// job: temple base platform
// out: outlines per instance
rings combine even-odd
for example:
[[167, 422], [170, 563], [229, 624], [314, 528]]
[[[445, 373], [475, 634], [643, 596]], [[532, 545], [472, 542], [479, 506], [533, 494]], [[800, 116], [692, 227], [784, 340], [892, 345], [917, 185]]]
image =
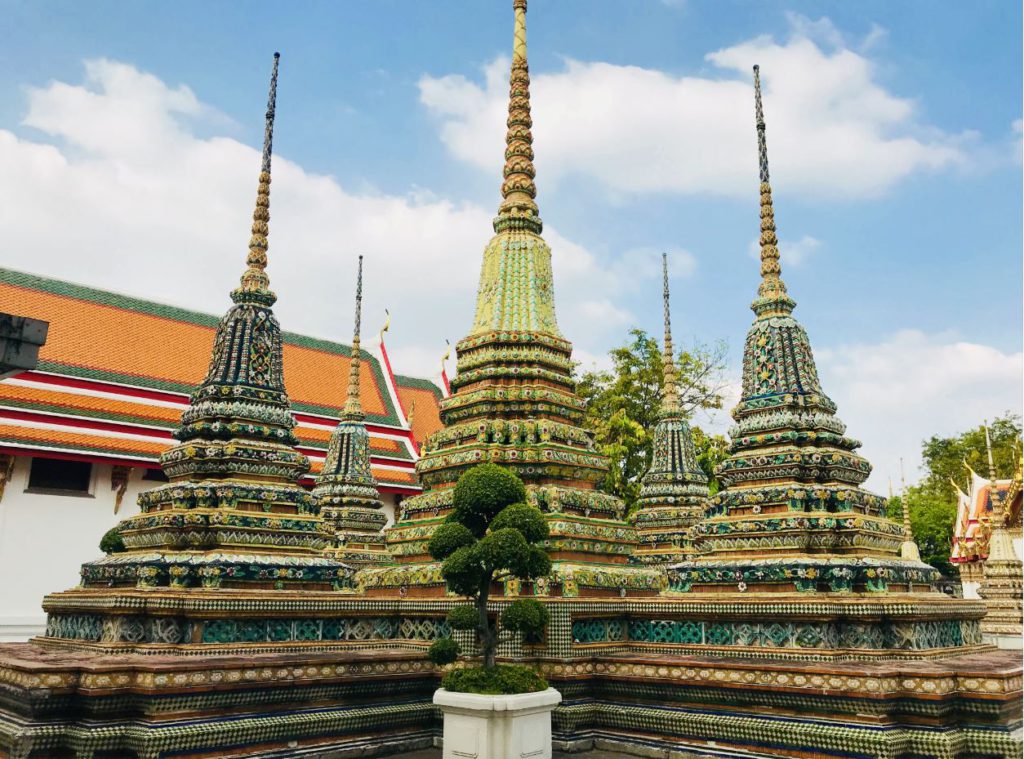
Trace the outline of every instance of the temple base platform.
[[[984, 606], [959, 599], [887, 593], [811, 599], [805, 594], [776, 594], [770, 599], [724, 594], [711, 598], [544, 598], [552, 618], [543, 639], [503, 644], [500, 658], [536, 665], [564, 698], [552, 717], [555, 748], [577, 751], [605, 745], [646, 757], [823, 757], [827, 759], [971, 759], [999, 757], [1021, 759], [1021, 654], [982, 644], [978, 621]], [[441, 735], [441, 717], [431, 702], [440, 674], [424, 655], [432, 639], [451, 633], [444, 616], [460, 599], [378, 599], [335, 593], [268, 591], [257, 600], [233, 590], [79, 589], [48, 597], [49, 633], [27, 644], [0, 645], [0, 755], [3, 759], [256, 756], [397, 756], [434, 743]], [[467, 633], [454, 631], [468, 654], [473, 647]], [[496, 611], [513, 600], [499, 597]]]
[[244, 654], [223, 656], [107, 655], [91, 651], [72, 651], [29, 643], [0, 645], [0, 757], [12, 759], [110, 757], [204, 757], [321, 755], [329, 751], [348, 750], [358, 756], [392, 755], [433, 745], [437, 720], [431, 698], [438, 685], [437, 672], [420, 652], [396, 649], [304, 654]]
[[563, 692], [563, 703], [555, 710], [553, 724], [555, 748], [568, 751], [600, 748], [648, 757], [778, 757], [891, 759], [925, 757], [948, 759], [1021, 756], [1021, 667], [1019, 655], [992, 651], [942, 659], [895, 661], [800, 662], [718, 657], [625, 655], [569, 664], [546, 664], [542, 667], [552, 686]]
[[[933, 757], [944, 759], [1021, 756], [1021, 670], [1019, 656], [1003, 650], [920, 660], [796, 661], [714, 656], [623, 654], [534, 661], [564, 699], [553, 715], [554, 747], [573, 752], [602, 747], [646, 757], [795, 757], [886, 759]], [[207, 657], [142, 655], [116, 656], [29, 643], [0, 645], [0, 756], [13, 758], [72, 757], [398, 756], [436, 743], [442, 724], [431, 699], [438, 682], [436, 671], [419, 652], [396, 649], [296, 654], [265, 654]]]

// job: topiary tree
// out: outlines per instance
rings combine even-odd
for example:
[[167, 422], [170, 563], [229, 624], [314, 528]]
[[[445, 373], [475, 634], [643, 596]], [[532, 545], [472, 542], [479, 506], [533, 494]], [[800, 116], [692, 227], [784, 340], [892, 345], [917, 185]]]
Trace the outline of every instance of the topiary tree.
[[120, 525], [115, 525], [104, 534], [101, 539], [99, 545], [100, 550], [106, 554], [118, 553], [126, 550], [120, 530]]
[[[481, 464], [464, 473], [454, 488], [452, 513], [435, 532], [429, 543], [429, 552], [434, 559], [442, 562], [442, 574], [450, 590], [469, 599], [471, 603], [453, 608], [447, 616], [453, 629], [473, 630], [482, 655], [482, 672], [467, 670], [449, 674], [443, 684], [445, 688], [486, 692], [520, 692], [543, 689], [547, 686], [540, 677], [527, 670], [533, 679], [507, 671], [514, 668], [496, 668], [495, 659], [498, 645], [510, 639], [512, 634], [540, 635], [548, 621], [548, 610], [535, 599], [517, 599], [497, 618], [487, 613], [492, 584], [511, 578], [529, 580], [549, 574], [552, 563], [545, 550], [538, 544], [548, 537], [548, 527], [540, 510], [526, 503], [526, 491], [521, 479], [495, 464]], [[456, 660], [460, 651], [458, 644], [448, 637], [434, 641], [429, 653], [431, 660], [438, 664], [447, 664]], [[465, 688], [448, 688], [459, 683]]]

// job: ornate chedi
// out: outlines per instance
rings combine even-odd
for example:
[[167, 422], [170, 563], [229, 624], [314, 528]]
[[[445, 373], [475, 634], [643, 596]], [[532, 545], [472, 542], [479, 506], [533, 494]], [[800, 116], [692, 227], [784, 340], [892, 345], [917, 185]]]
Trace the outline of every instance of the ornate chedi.
[[359, 584], [370, 593], [444, 593], [438, 564], [428, 559], [426, 541], [451, 507], [451, 488], [463, 471], [481, 462], [494, 462], [513, 469], [529, 486], [531, 499], [547, 514], [551, 535], [547, 545], [555, 566], [551, 575], [525, 589], [510, 581], [505, 593], [531, 592], [539, 596], [654, 594], [664, 586], [663, 574], [654, 569], [626, 566], [636, 546], [636, 531], [624, 521], [624, 502], [595, 490], [609, 464], [595, 449], [590, 435], [580, 427], [584, 402], [576, 395], [572, 375], [571, 344], [560, 334], [555, 313], [550, 248], [541, 236], [543, 226], [537, 210], [526, 34], [526, 0], [514, 0], [514, 42], [511, 69], [502, 202], [493, 223], [495, 234], [485, 248], [474, 321], [470, 334], [457, 344], [457, 373], [451, 383], [452, 395], [441, 402], [441, 418], [446, 427], [427, 440], [416, 468], [427, 492], [404, 502], [402, 520], [388, 532], [388, 544], [400, 567], [362, 571]]
[[[82, 587], [265, 588], [296, 587], [330, 589], [346, 581], [347, 570], [322, 554], [331, 537], [309, 495], [297, 482], [309, 469], [309, 460], [295, 448], [294, 423], [284, 385], [280, 328], [271, 308], [276, 299], [266, 274], [272, 147], [278, 60], [275, 56], [267, 110], [263, 153], [247, 260], [239, 287], [230, 294], [234, 302], [217, 327], [207, 377], [193, 393], [175, 436], [180, 442], [162, 455], [161, 464], [169, 482], [139, 495], [141, 514], [124, 520], [119, 527], [127, 550], [82, 566]], [[62, 629], [65, 619], [62, 607], [71, 597], [49, 596], [50, 629]]]
[[946, 598], [933, 588], [939, 572], [908, 553], [901, 557], [905, 537], [903, 527], [886, 517], [886, 500], [860, 488], [870, 473], [870, 464], [854, 452], [860, 443], [846, 436], [844, 424], [835, 416], [836, 406], [821, 389], [807, 333], [792, 315], [795, 304], [782, 280], [769, 174], [759, 74], [755, 66], [755, 106], [761, 182], [761, 283], [752, 308], [756, 317], [744, 347], [742, 398], [733, 413], [730, 454], [717, 470], [724, 488], [709, 500], [706, 518], [694, 528], [697, 557], [674, 568], [670, 574], [673, 590], [686, 593], [731, 593], [752, 603], [768, 594], [794, 592], [809, 602], [824, 595], [840, 599], [864, 592], [884, 603], [890, 593], [910, 594], [907, 602], [921, 605], [905, 620], [835, 622], [807, 635], [823, 637], [831, 648], [922, 649], [980, 643], [976, 606]]
[[354, 329], [347, 395], [340, 422], [332, 433], [325, 461], [311, 494], [313, 502], [325, 523], [334, 531], [334, 544], [326, 551], [329, 555], [348, 564], [359, 565], [387, 562], [389, 558], [382, 530], [387, 521], [370, 465], [369, 438], [360, 399], [360, 336], [362, 289], [362, 255], [358, 264]]
[[664, 345], [662, 361], [664, 373], [660, 417], [653, 433], [653, 452], [651, 466], [642, 479], [638, 508], [630, 517], [630, 522], [636, 526], [640, 545], [634, 555], [634, 560], [645, 563], [675, 563], [683, 560], [693, 553], [689, 529], [702, 518], [709, 492], [707, 478], [697, 463], [691, 431], [680, 402], [671, 331], [667, 256], [663, 254]]
[[997, 480], [989, 432], [986, 424], [986, 441], [993, 513], [987, 558], [984, 562], [982, 579], [978, 592], [985, 602], [987, 612], [981, 623], [981, 629], [985, 639], [1005, 648], [1021, 649], [1024, 632], [1024, 613], [1022, 609], [1022, 592], [1024, 588], [1024, 565], [1015, 551], [1007, 525], [1007, 508], [1020, 488], [1020, 473], [1018, 472], [1008, 488], [1000, 493]]
[[[0, 646], [0, 755], [21, 758], [31, 756], [233, 756], [343, 745], [400, 751], [432, 742], [430, 695], [436, 687], [434, 668], [417, 649], [448, 632], [443, 609], [412, 609], [403, 614], [354, 598], [351, 567], [334, 557], [365, 559], [382, 544], [371, 536], [348, 540], [364, 550], [332, 549], [337, 525], [346, 533], [378, 531], [382, 523], [365, 463], [366, 439], [354, 383], [324, 472], [313, 495], [297, 483], [310, 464], [295, 447], [294, 424], [283, 382], [281, 332], [270, 306], [276, 301], [266, 273], [270, 174], [278, 59], [275, 55], [259, 184], [246, 269], [230, 309], [217, 327], [209, 370], [182, 416], [178, 440], [161, 458], [169, 482], [139, 495], [142, 513], [120, 523], [126, 550], [83, 566], [81, 587], [45, 597], [48, 630], [30, 643]], [[321, 505], [334, 515], [329, 527], [317, 513]], [[353, 376], [357, 376], [359, 355], [357, 318]]]

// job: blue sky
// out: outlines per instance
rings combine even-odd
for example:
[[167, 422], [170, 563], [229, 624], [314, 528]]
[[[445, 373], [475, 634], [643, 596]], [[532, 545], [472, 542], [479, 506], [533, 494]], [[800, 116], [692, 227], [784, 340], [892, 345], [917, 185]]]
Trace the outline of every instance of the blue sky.
[[[749, 66], [760, 62], [784, 274], [816, 351], [825, 387], [880, 472], [871, 483], [880, 490], [901, 454], [913, 463], [921, 437], [971, 427], [983, 417], [1021, 408], [1021, 8], [1013, 2], [865, 2], [861, 3], [533, 0], [528, 17], [540, 207], [554, 251], [560, 323], [585, 363], [596, 361], [632, 327], [659, 328], [656, 254], [667, 249], [673, 258], [674, 325], [683, 339], [729, 340], [735, 380], [756, 283], [757, 171]], [[281, 299], [277, 312], [286, 329], [347, 340], [354, 255], [367, 254], [366, 323], [373, 325], [387, 306], [395, 316], [388, 342], [400, 371], [432, 375], [446, 339], [458, 340], [469, 325], [479, 259], [498, 200], [511, 17], [510, 2], [373, 2], [0, 3], [9, 33], [0, 54], [0, 220], [6, 232], [0, 264], [214, 312], [223, 311], [244, 256], [271, 52], [282, 51], [271, 228], [271, 277]]]

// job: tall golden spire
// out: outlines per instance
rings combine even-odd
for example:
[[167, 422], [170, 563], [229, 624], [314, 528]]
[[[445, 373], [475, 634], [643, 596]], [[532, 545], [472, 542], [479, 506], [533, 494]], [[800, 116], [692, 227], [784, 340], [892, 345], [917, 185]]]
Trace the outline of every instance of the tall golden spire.
[[350, 365], [350, 371], [346, 402], [341, 418], [346, 421], [362, 421], [365, 417], [361, 406], [360, 393], [360, 341], [361, 319], [362, 281], [362, 270], [363, 256], [359, 255], [358, 262], [357, 285], [356, 289], [354, 327]]
[[237, 302], [252, 300], [268, 305], [273, 304], [277, 297], [269, 290], [269, 278], [266, 273], [269, 226], [269, 205], [273, 132], [275, 115], [278, 66], [280, 54], [275, 52], [269, 90], [261, 166], [247, 259], [247, 267], [241, 278], [241, 286], [232, 293], [233, 299]]
[[990, 486], [989, 496], [992, 504], [992, 524], [989, 542], [988, 562], [1017, 560], [1005, 522], [1005, 502], [999, 491], [988, 423], [986, 419], [983, 424], [985, 431], [985, 436]]
[[527, 0], [512, 0], [515, 17], [513, 51], [510, 76], [510, 91], [508, 111], [504, 173], [502, 188], [503, 199], [493, 226], [498, 232], [511, 227], [528, 229], [538, 234], [543, 230], [535, 200], [536, 192], [531, 130], [532, 124], [529, 87], [530, 83], [527, 53], [526, 20]]
[[762, 279], [758, 289], [758, 298], [752, 307], [758, 316], [774, 316], [791, 312], [795, 304], [788, 294], [781, 276], [781, 269], [772, 198], [765, 133], [766, 129], [762, 105], [759, 66], [753, 66], [755, 90], [755, 110], [760, 172], [760, 271]]
[[670, 316], [670, 299], [667, 257], [667, 253], [663, 253], [663, 300], [664, 322], [664, 344], [662, 361], [663, 371], [662, 406], [661, 412], [665, 416], [676, 416], [680, 414], [681, 410], [676, 373], [676, 367], [672, 342]]

